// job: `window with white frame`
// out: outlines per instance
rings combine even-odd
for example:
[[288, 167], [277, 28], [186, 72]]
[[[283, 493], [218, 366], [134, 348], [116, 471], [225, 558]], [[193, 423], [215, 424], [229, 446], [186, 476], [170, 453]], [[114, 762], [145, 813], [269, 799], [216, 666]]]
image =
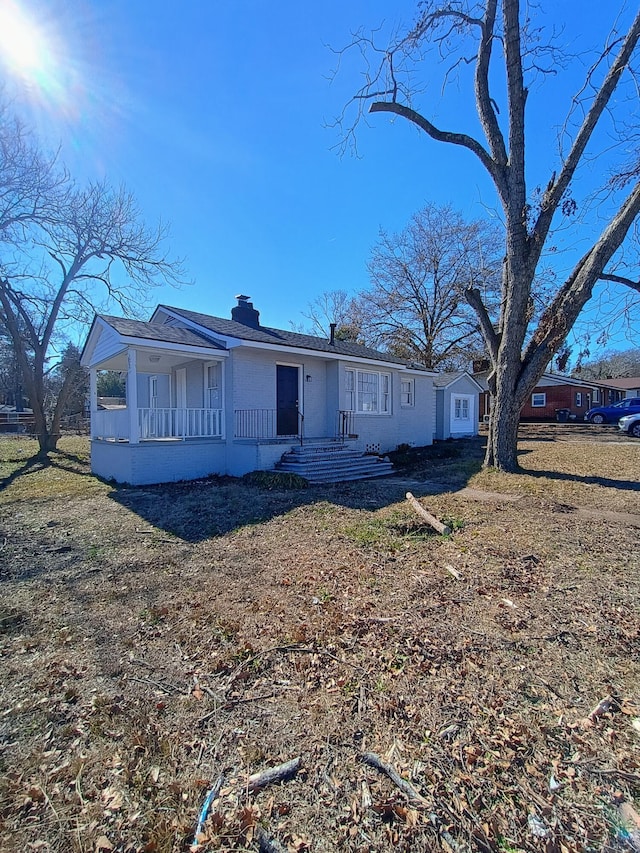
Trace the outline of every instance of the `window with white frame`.
[[205, 365], [205, 407], [213, 409], [217, 409], [221, 408], [221, 364], [218, 362]]
[[345, 370], [345, 392], [344, 407], [346, 411], [355, 411], [355, 370]]
[[531, 407], [546, 407], [546, 393], [540, 392], [534, 392], [531, 397]]
[[577, 407], [581, 407], [582, 405], [582, 392], [576, 392], [575, 399], [575, 403]]
[[391, 375], [387, 373], [356, 370], [345, 370], [345, 408], [349, 411], [353, 411], [364, 414], [389, 414], [391, 410]]
[[454, 397], [454, 420], [469, 420], [470, 416], [469, 397]]
[[414, 379], [402, 379], [400, 385], [400, 402], [402, 407], [413, 407], [415, 404], [415, 388]]
[[595, 403], [599, 403], [600, 401], [600, 393], [599, 389], [595, 388], [593, 390], [593, 402]]
[[158, 378], [155, 374], [149, 377], [149, 408], [157, 408], [158, 404]]

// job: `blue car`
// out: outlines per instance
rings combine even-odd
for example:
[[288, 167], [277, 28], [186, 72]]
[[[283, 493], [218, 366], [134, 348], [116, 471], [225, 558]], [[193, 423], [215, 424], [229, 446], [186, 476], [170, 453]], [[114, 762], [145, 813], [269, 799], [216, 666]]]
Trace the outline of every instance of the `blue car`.
[[587, 411], [584, 417], [585, 420], [595, 424], [617, 423], [624, 416], [640, 413], [640, 397], [625, 399], [613, 405], [593, 407]]

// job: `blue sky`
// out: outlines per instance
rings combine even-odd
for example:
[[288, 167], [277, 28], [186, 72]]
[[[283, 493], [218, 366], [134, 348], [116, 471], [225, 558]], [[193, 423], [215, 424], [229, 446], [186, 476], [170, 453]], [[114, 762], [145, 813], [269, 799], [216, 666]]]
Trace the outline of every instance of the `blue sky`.
[[[250, 294], [264, 324], [288, 328], [290, 320], [298, 324], [309, 302], [325, 290], [342, 289], [355, 292], [368, 284], [366, 263], [380, 227], [398, 231], [425, 202], [450, 203], [469, 217], [493, 215], [495, 200], [490, 186], [471, 154], [433, 143], [402, 122], [375, 115], [358, 131], [359, 157], [337, 155], [338, 131], [327, 127], [356, 88], [361, 66], [354, 55], [334, 81], [328, 80], [337, 60], [330, 47], [341, 48], [360, 25], [370, 28], [412, 20], [415, 3], [350, 0], [301, 3], [290, 0], [182, 0], [22, 0], [19, 5], [48, 39], [57, 69], [55, 86], [14, 74], [6, 83], [17, 107], [52, 148], [60, 144], [62, 158], [80, 180], [103, 177], [132, 189], [149, 224], [161, 218], [171, 224], [171, 251], [185, 258], [188, 276], [195, 282], [181, 291], [159, 288], [156, 301], [228, 317], [236, 293]], [[530, 109], [539, 120], [541, 153], [532, 163], [545, 183], [555, 154], [553, 140], [575, 80], [563, 74], [532, 90]], [[561, 13], [571, 23], [560, 37], [566, 46], [597, 46], [616, 16], [599, 2], [566, 0]], [[442, 121], [463, 123], [465, 95], [462, 84], [449, 90], [450, 101], [437, 108]]]

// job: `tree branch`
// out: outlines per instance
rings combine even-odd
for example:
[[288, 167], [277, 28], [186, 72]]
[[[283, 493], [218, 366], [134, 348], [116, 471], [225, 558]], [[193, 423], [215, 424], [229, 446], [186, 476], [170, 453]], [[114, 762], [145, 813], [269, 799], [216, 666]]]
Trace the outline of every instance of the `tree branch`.
[[371, 104], [369, 112], [374, 113], [381, 112], [392, 113], [402, 117], [412, 122], [435, 140], [460, 146], [466, 148], [477, 156], [500, 190], [500, 187], [506, 189], [503, 173], [487, 151], [476, 139], [466, 134], [442, 130], [438, 128], [415, 110], [405, 105], [396, 102], [378, 101]]
[[604, 281], [610, 281], [616, 283], [622, 284], [640, 293], [640, 281], [635, 281], [630, 278], [610, 273], [602, 273], [599, 278]]
[[476, 288], [471, 287], [465, 290], [465, 297], [467, 301], [477, 314], [484, 340], [489, 350], [492, 361], [494, 364], [497, 358], [500, 337], [496, 332], [481, 297], [480, 291]]
[[497, 6], [497, 0], [488, 0], [486, 7], [484, 19], [481, 24], [482, 34], [478, 51], [475, 75], [475, 89], [477, 109], [494, 161], [504, 167], [507, 163], [507, 154], [503, 135], [498, 124], [493, 101], [490, 94], [489, 83], [489, 73]]
[[529, 265], [531, 270], [535, 269], [548, 234], [555, 213], [572, 179], [597, 124], [619, 82], [620, 77], [627, 66], [640, 38], [640, 11], [636, 17], [623, 42], [620, 50], [592, 103], [575, 138], [569, 153], [556, 180], [550, 182], [542, 198], [541, 210], [530, 236], [530, 252]]

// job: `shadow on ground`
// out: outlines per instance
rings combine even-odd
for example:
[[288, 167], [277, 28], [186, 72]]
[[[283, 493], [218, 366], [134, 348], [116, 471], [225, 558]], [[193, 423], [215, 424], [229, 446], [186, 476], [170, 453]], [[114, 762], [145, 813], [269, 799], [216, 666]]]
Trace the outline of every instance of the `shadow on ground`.
[[396, 475], [381, 479], [286, 490], [248, 485], [241, 480], [227, 477], [214, 477], [199, 481], [143, 487], [117, 487], [109, 494], [110, 498], [138, 515], [150, 525], [184, 541], [194, 543], [226, 534], [243, 527], [260, 524], [300, 507], [325, 501], [335, 505], [356, 509], [377, 510], [402, 500], [409, 487], [418, 495], [439, 493], [464, 487], [482, 465], [484, 439], [480, 438], [439, 443], [430, 447], [410, 449], [390, 454], [396, 468]]

